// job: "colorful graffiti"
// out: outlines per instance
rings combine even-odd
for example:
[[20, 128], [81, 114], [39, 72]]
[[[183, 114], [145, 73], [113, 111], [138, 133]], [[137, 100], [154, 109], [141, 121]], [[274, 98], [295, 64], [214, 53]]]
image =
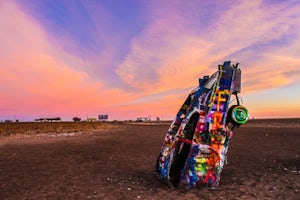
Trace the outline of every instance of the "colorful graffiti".
[[[211, 76], [205, 76], [199, 80], [199, 86], [191, 92], [179, 110], [166, 135], [156, 164], [156, 170], [162, 179], [167, 179], [175, 188], [181, 184], [187, 184], [190, 188], [209, 187], [214, 187], [219, 185], [220, 177], [226, 158], [229, 142], [233, 134], [232, 129], [246, 123], [248, 116], [248, 112], [246, 108], [241, 105], [237, 95], [240, 91], [241, 83], [241, 70], [238, 68], [238, 64], [234, 65], [229, 61], [218, 67], [218, 71]], [[232, 94], [236, 98], [237, 104], [228, 109]]]

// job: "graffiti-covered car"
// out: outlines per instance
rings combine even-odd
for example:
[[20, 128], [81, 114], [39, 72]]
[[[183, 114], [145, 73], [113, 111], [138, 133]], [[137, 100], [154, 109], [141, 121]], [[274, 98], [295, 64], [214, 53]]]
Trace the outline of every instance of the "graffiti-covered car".
[[174, 120], [169, 127], [156, 163], [156, 169], [161, 179], [167, 180], [172, 186], [177, 187], [182, 184], [187, 184], [190, 188], [211, 187], [219, 186], [221, 172], [225, 163], [229, 142], [233, 134], [233, 129], [241, 125], [245, 124], [248, 119], [248, 110], [242, 105], [238, 94], [241, 90], [241, 71], [237, 64], [232, 66], [230, 60], [221, 65], [218, 66], [218, 71], [210, 76], [205, 76], [199, 80], [199, 86], [190, 93], [178, 112]]

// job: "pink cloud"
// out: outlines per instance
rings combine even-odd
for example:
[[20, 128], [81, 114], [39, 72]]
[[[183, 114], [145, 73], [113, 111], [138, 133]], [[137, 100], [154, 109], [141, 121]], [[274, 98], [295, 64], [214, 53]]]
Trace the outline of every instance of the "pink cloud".
[[[223, 61], [230, 60], [240, 62], [243, 73], [243, 94], [252, 94], [272, 88], [277, 88], [297, 82], [300, 74], [298, 67], [300, 63], [298, 54], [300, 41], [299, 36], [300, 30], [298, 26], [299, 18], [298, 12], [299, 6], [290, 7], [283, 4], [268, 6], [261, 1], [254, 1], [249, 2], [245, 1], [227, 6], [222, 13], [217, 15], [205, 26], [200, 27], [192, 23], [194, 19], [200, 21], [205, 20], [207, 16], [202, 16], [206, 8], [201, 5], [187, 4], [182, 8], [180, 0], [173, 5], [168, 3], [156, 4], [150, 4], [147, 15], [148, 23], [138, 34], [131, 38], [129, 51], [122, 61], [112, 62], [118, 54], [117, 49], [107, 47], [104, 51], [90, 54], [80, 49], [78, 54], [83, 53], [82, 57], [65, 51], [61, 46], [75, 48], [74, 41], [66, 35], [60, 38], [54, 38], [33, 18], [25, 13], [15, 4], [11, 1], [0, 1], [0, 7], [0, 92], [0, 110], [15, 110], [19, 113], [32, 113], [36, 115], [50, 114], [55, 115], [59, 114], [84, 116], [88, 114], [96, 115], [100, 112], [109, 112], [115, 118], [135, 117], [139, 115], [158, 115], [173, 116], [190, 91], [176, 92], [184, 88], [192, 88], [196, 86], [199, 77], [212, 74]], [[97, 79], [92, 72], [98, 70], [103, 73], [112, 63], [120, 63], [115, 70], [116, 75], [122, 80], [125, 86], [119, 85], [106, 88], [109, 70]], [[293, 35], [293, 38], [288, 37], [289, 42], [282, 44], [271, 43], [287, 35]], [[99, 15], [91, 12], [90, 17], [96, 22]], [[95, 29], [101, 30], [103, 23], [95, 24]], [[119, 41], [111, 45], [123, 43]], [[88, 5], [86, 10], [92, 10]], [[121, 88], [131, 88], [126, 90]]]
[[[217, 65], [222, 63], [226, 60], [231, 60], [234, 62], [240, 62], [245, 75], [243, 81], [253, 84], [246, 86], [244, 91], [250, 92], [289, 84], [297, 80], [288, 76], [284, 75], [290, 71], [297, 71], [297, 65], [300, 61], [296, 56], [292, 56], [293, 64], [284, 50], [288, 49], [290, 56], [293, 51], [299, 50], [296, 44], [300, 44], [298, 39], [294, 44], [284, 44], [290, 46], [288, 47], [277, 45], [272, 43], [273, 40], [278, 40], [293, 31], [299, 34], [300, 28], [290, 29], [296, 25], [299, 18], [297, 12], [300, 6], [290, 7], [283, 4], [267, 5], [262, 1], [258, 0], [252, 1], [240, 1], [239, 3], [231, 4], [227, 10], [223, 10], [221, 14], [216, 18], [212, 22], [208, 27], [204, 27], [202, 32], [195, 27], [191, 26], [190, 18], [184, 13], [180, 12], [181, 5], [174, 5], [174, 6], [162, 4], [159, 8], [154, 6], [153, 13], [150, 13], [151, 20], [146, 28], [135, 38], [131, 41], [131, 50], [126, 58], [116, 71], [126, 84], [139, 89], [152, 92], [183, 87], [187, 87], [194, 86], [192, 80], [196, 80], [199, 76], [210, 74], [217, 69]], [[278, 55], [286, 55], [286, 58], [278, 59], [271, 55], [275, 53]], [[195, 15], [204, 11], [191, 9], [195, 13], [188, 13], [195, 18]], [[258, 53], [262, 59], [257, 62], [254, 59]], [[263, 78], [267, 72], [274, 79], [268, 78]], [[289, 66], [282, 69], [278, 66]], [[249, 50], [243, 50], [249, 48]]]
[[130, 97], [123, 92], [117, 89], [105, 89], [100, 81], [91, 80], [89, 76], [86, 72], [74, 69], [72, 64], [81, 64], [85, 62], [64, 52], [57, 44], [51, 42], [42, 28], [31, 18], [21, 11], [19, 7], [10, 1], [1, 2], [0, 11], [0, 25], [1, 29], [0, 34], [1, 41], [0, 58], [0, 64], [1, 106], [0, 110], [14, 110], [18, 114], [30, 113], [34, 115], [48, 115], [61, 114], [70, 115], [83, 114], [95, 112], [96, 113], [107, 110], [113, 104], [118, 103]]
[[[179, 11], [184, 6], [180, 5], [172, 6], [163, 4], [149, 12], [151, 20], [143, 32], [131, 41], [131, 50], [126, 58], [116, 71], [125, 83], [148, 93], [156, 93], [174, 89], [192, 87], [196, 85], [196, 81], [200, 76], [209, 75], [217, 69], [217, 65], [226, 60], [231, 60], [239, 63], [243, 73], [243, 94], [256, 94], [261, 91], [278, 88], [299, 82], [298, 78], [300, 74], [299, 68], [300, 60], [296, 52], [299, 52], [299, 38], [300, 30], [298, 25], [300, 17], [298, 13], [300, 5], [278, 4], [267, 5], [263, 1], [255, 0], [253, 1], [242, 1], [232, 4], [215, 17], [207, 27], [196, 27], [191, 25], [191, 20], [204, 10], [191, 9], [188, 15], [193, 17], [188, 18], [186, 14]], [[175, 100], [177, 96], [172, 96], [170, 102]], [[249, 102], [249, 106], [256, 105], [255, 102]], [[282, 103], [274, 99], [277, 105]], [[148, 75], [150, 69], [152, 76]], [[285, 116], [290, 115], [287, 111]], [[285, 112], [281, 111], [283, 117]], [[282, 38], [286, 40], [281, 42]]]

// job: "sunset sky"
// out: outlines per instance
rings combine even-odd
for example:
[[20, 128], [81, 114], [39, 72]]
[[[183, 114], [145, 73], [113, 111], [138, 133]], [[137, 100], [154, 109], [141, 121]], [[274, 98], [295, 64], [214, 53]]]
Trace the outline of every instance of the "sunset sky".
[[173, 119], [179, 108], [191, 90], [197, 86], [199, 77], [210, 75], [217, 70], [217, 65], [229, 59], [234, 63], [239, 62], [242, 70], [242, 93], [243, 103], [249, 110], [251, 118], [288, 117], [300, 117], [300, 0], [243, 0], [239, 1], [223, 0], [206, 1], [202, 0], [112, 0], [86, 1], [56, 0], [0, 0], [0, 120], [9, 119], [31, 120], [42, 117], [60, 117], [64, 120], [71, 120], [75, 115], [82, 118], [95, 117], [99, 114], [108, 114], [110, 120], [122, 120], [151, 115], [152, 119], [158, 116], [163, 119]]

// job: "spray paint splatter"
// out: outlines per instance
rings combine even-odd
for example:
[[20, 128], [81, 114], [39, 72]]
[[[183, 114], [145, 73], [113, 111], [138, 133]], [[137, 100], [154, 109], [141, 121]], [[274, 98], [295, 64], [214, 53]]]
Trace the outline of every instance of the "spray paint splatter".
[[[157, 160], [156, 169], [162, 179], [166, 179], [175, 187], [185, 183], [191, 188], [210, 187], [218, 186], [220, 181], [220, 177], [226, 158], [229, 142], [233, 134], [232, 129], [246, 123], [248, 116], [248, 111], [244, 106], [240, 105], [240, 101], [238, 96], [241, 86], [241, 71], [238, 67], [238, 64], [234, 65], [229, 61], [218, 67], [218, 71], [211, 76], [205, 76], [199, 80], [199, 86], [191, 92], [179, 110], [166, 135], [159, 155]], [[236, 99], [236, 105], [229, 107], [229, 102], [232, 97]]]

